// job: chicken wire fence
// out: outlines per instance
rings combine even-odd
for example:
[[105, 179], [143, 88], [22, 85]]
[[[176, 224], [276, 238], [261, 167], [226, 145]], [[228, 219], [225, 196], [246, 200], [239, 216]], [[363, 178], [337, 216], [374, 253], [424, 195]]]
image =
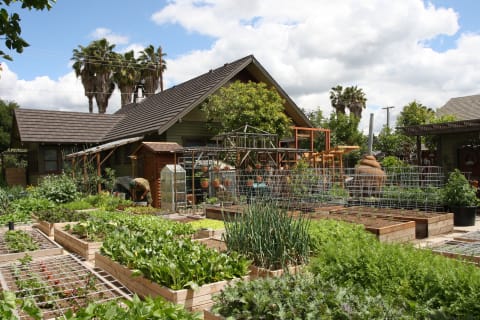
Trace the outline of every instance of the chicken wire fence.
[[[412, 209], [420, 209], [428, 211], [443, 211], [440, 192], [444, 182], [444, 175], [441, 167], [427, 166], [408, 166], [410, 167], [388, 168], [384, 169], [382, 174], [375, 172], [359, 172], [357, 168], [345, 168], [341, 170], [337, 168], [297, 168], [289, 170], [268, 168], [262, 168], [250, 170], [234, 169], [207, 173], [203, 176], [208, 177], [206, 184], [192, 183], [193, 188], [186, 191], [194, 196], [196, 205], [203, 202], [227, 206], [233, 204], [248, 204], [256, 202], [274, 202], [280, 206], [290, 209], [308, 211], [318, 207], [332, 205], [355, 205]], [[191, 181], [195, 181], [195, 177], [190, 177]]]

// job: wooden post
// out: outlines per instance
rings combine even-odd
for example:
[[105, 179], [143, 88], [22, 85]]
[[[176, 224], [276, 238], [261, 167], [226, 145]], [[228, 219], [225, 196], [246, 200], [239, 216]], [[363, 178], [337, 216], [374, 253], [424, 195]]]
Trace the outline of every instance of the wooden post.
[[[100, 156], [100, 152], [98, 152], [96, 153], [97, 167], [97, 177], [100, 179], [101, 177], [101, 173]], [[101, 186], [101, 184], [99, 180], [97, 187], [98, 193], [100, 193], [102, 191]]]

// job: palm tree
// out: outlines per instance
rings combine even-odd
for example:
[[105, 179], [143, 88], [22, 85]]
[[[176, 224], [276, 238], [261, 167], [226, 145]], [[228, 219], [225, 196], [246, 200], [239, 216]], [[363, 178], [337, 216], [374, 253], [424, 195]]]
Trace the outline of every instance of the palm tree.
[[79, 45], [79, 48], [73, 50], [73, 56], [71, 60], [74, 60], [73, 68], [75, 72], [77, 78], [80, 77], [82, 84], [84, 88], [84, 95], [88, 98], [89, 108], [89, 112], [92, 113], [93, 111], [93, 101], [95, 89], [94, 84], [94, 75], [95, 77], [94, 65], [90, 61], [91, 56], [89, 52], [90, 48]]
[[147, 97], [154, 94], [160, 85], [160, 90], [163, 91], [163, 74], [166, 69], [166, 63], [163, 57], [167, 55], [162, 52], [162, 48], [160, 45], [156, 51], [153, 45], [150, 45], [140, 52], [139, 62], [142, 66], [142, 77], [145, 81], [145, 94]]
[[92, 98], [95, 97], [99, 113], [105, 113], [108, 105], [108, 101], [112, 94], [115, 87], [113, 80], [112, 64], [114, 63], [116, 54], [112, 51], [115, 45], [111, 45], [106, 39], [101, 39], [92, 42], [86, 47], [79, 46], [80, 50], [74, 49], [72, 58], [75, 62], [73, 66], [77, 76], [81, 77], [84, 86], [85, 94], [89, 100], [89, 111], [93, 112]]
[[356, 118], [361, 118], [361, 113], [366, 107], [366, 102], [367, 100], [364, 93], [362, 89], [355, 86], [348, 87], [344, 89], [342, 86], [338, 85], [332, 88], [330, 92], [330, 98], [332, 106], [336, 111], [337, 114], [345, 114], [347, 108]]
[[117, 54], [117, 58], [114, 69], [113, 79], [119, 89], [121, 93], [121, 107], [132, 102], [132, 96], [134, 92], [136, 84], [138, 83], [141, 74], [139, 70], [140, 69], [137, 61], [134, 55], [134, 51], [132, 50], [123, 54]]

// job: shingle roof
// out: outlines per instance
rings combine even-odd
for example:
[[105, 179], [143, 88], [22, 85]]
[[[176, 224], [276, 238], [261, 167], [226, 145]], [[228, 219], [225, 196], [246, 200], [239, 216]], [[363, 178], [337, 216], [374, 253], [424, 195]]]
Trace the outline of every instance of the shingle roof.
[[454, 115], [460, 120], [465, 120], [480, 119], [480, 95], [473, 95], [469, 96], [452, 98], [443, 106], [436, 111], [439, 116], [450, 114]]
[[180, 152], [184, 150], [184, 148], [177, 143], [175, 142], [142, 142], [142, 143], [132, 154], [136, 154], [140, 149], [144, 147], [150, 150], [155, 153], [160, 152]]
[[199, 105], [208, 97], [245, 70], [258, 80], [274, 86], [287, 103], [285, 111], [294, 121], [297, 126], [311, 126], [310, 122], [303, 113], [283, 90], [253, 56], [253, 54], [224, 65], [192, 79], [149, 97], [141, 102], [127, 105], [122, 108], [113, 115], [41, 110], [17, 109], [15, 116], [19, 128], [21, 141], [51, 142], [66, 143], [78, 142], [93, 143], [102, 143], [154, 133], [161, 134]]
[[125, 116], [121, 115], [115, 115], [60, 111], [40, 110], [19, 108], [15, 110], [15, 118], [18, 126], [21, 142], [28, 142], [67, 143], [99, 143], [103, 141], [105, 136], [113, 127], [118, 122]]
[[180, 119], [202, 103], [205, 99], [231, 80], [243, 70], [248, 68], [260, 78], [259, 80], [266, 80], [276, 87], [279, 92], [288, 102], [289, 110], [285, 110], [294, 120], [298, 125], [305, 126], [311, 126], [308, 120], [295, 104], [252, 55], [250, 55], [230, 63], [225, 64], [204, 74], [161, 92], [150, 97], [137, 104], [133, 103], [123, 107], [115, 114], [124, 114], [127, 116], [107, 135], [106, 139], [111, 140], [127, 137], [147, 134], [153, 132], [163, 133]]

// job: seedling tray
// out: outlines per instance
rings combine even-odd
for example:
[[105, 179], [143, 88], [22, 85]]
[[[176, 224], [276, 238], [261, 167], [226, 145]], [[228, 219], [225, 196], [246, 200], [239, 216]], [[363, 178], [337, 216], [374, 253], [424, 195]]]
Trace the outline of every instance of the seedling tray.
[[461, 235], [461, 236], [454, 237], [454, 240], [466, 242], [480, 242], [480, 231], [473, 231]]
[[[88, 267], [78, 258], [70, 254], [56, 257], [37, 259], [25, 264], [18, 262], [0, 265], [0, 281], [2, 285], [2, 290], [7, 290], [15, 292], [16, 296], [21, 299], [32, 298], [36, 305], [42, 311], [43, 319], [51, 319], [62, 316], [70, 309], [74, 310], [87, 305], [91, 302], [103, 302], [120, 298], [130, 298], [131, 294], [117, 282], [115, 283], [108, 280], [107, 275]], [[20, 319], [30, 319], [27, 315], [17, 309]]]
[[29, 226], [24, 226], [15, 229], [18, 230], [22, 230], [28, 233], [34, 240], [38, 244], [39, 248], [38, 250], [22, 252], [11, 252], [7, 247], [4, 239], [4, 235], [9, 230], [3, 227], [0, 231], [0, 263], [2, 262], [13, 261], [23, 257], [27, 254], [33, 257], [41, 257], [55, 255], [59, 255], [63, 254], [63, 248], [50, 239], [43, 233], [37, 229], [33, 228]]
[[471, 242], [451, 241], [447, 241], [432, 248], [433, 252], [444, 255], [444, 256], [457, 259], [468, 260], [478, 264], [480, 263], [480, 242]]

